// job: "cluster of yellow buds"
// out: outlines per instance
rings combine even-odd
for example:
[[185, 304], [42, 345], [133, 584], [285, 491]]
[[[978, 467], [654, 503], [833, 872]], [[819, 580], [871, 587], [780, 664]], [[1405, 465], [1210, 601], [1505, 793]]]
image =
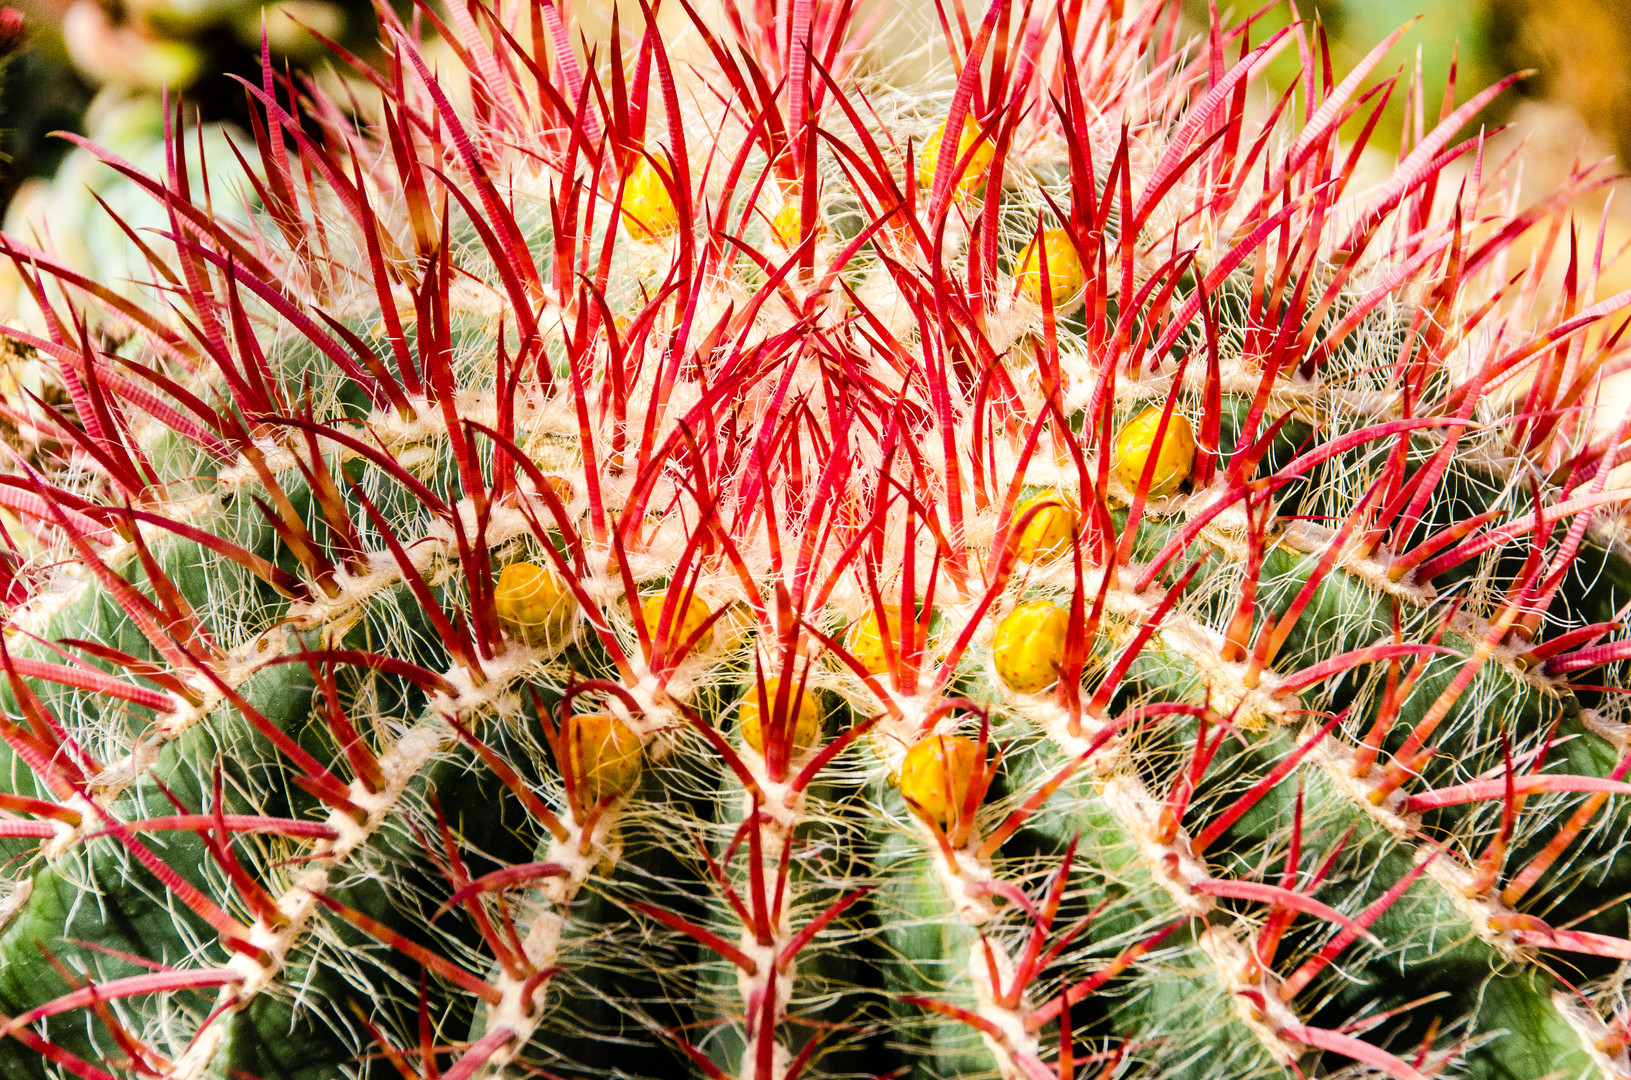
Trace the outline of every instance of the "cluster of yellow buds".
[[890, 655], [899, 658], [902, 648], [900, 634], [902, 623], [899, 607], [885, 605], [881, 630], [876, 610], [868, 610], [850, 629], [846, 638], [846, 648], [862, 668], [874, 675], [886, 675], [890, 669]]
[[1017, 526], [1022, 521], [1015, 544], [1018, 557], [1026, 562], [1039, 563], [1060, 557], [1070, 550], [1072, 537], [1077, 527], [1078, 513], [1073, 501], [1067, 496], [1058, 492], [1046, 492], [1024, 500], [1015, 508], [1013, 519]]
[[992, 645], [993, 659], [998, 675], [1009, 688], [1019, 693], [1034, 694], [1055, 683], [1064, 654], [1068, 627], [1068, 613], [1052, 601], [1038, 600], [1021, 604], [999, 622]]
[[[967, 160], [955, 187], [959, 199], [972, 200], [981, 198], [985, 192], [988, 171], [995, 157], [995, 148], [991, 138], [981, 138], [981, 126], [972, 115], [966, 115], [958, 140], [954, 162]], [[922, 188], [932, 188], [946, 128], [944, 121], [924, 142], [917, 155], [918, 180]]]
[[960, 815], [977, 766], [978, 746], [973, 740], [960, 736], [935, 735], [917, 742], [907, 752], [897, 775], [900, 792], [925, 815], [947, 829], [956, 823]]
[[[766, 708], [773, 717], [776, 713], [779, 695], [783, 693], [781, 680], [767, 677], [762, 684], [763, 702], [761, 706], [759, 685], [752, 686], [738, 707], [738, 729], [744, 742], [762, 756], [766, 751], [765, 733], [768, 726], [762, 719]], [[821, 707], [813, 688], [788, 687], [792, 732], [792, 757], [799, 758], [820, 746], [823, 718]]]
[[564, 580], [553, 569], [531, 562], [515, 562], [504, 567], [495, 586], [494, 601], [500, 623], [507, 634], [534, 648], [559, 647], [570, 632], [576, 605]]
[[1034, 305], [1042, 305], [1043, 269], [1046, 269], [1048, 294], [1052, 309], [1059, 314], [1068, 314], [1080, 305], [1086, 279], [1083, 265], [1068, 231], [1060, 227], [1044, 231], [1039, 238], [1032, 240], [1022, 252], [1015, 275], [1015, 282], [1019, 295]]
[[660, 240], [672, 235], [679, 228], [679, 211], [673, 200], [667, 180], [648, 160], [643, 157], [630, 169], [624, 182], [621, 209], [624, 224], [630, 236], [635, 240], [649, 242]]
[[1167, 418], [1165, 433], [1161, 432], [1164, 408], [1152, 406], [1139, 413], [1120, 430], [1115, 441], [1114, 468], [1122, 483], [1130, 490], [1137, 490], [1153, 455], [1155, 459], [1147, 496], [1153, 498], [1172, 494], [1191, 476], [1197, 448], [1192, 425], [1183, 415], [1175, 411]]
[[578, 811], [586, 811], [603, 800], [625, 794], [637, 784], [642, 768], [642, 743], [638, 734], [624, 722], [609, 714], [589, 713], [572, 715], [566, 723], [563, 732], [567, 754], [575, 780]]

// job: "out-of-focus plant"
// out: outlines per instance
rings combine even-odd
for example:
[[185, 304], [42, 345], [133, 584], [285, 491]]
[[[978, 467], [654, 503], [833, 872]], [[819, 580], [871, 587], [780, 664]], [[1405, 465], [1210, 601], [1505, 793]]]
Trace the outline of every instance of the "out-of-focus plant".
[[367, 0], [214, 0], [123, 0], [117, 4], [94, 0], [73, 0], [62, 11], [60, 24], [63, 43], [76, 68], [97, 84], [151, 92], [166, 88], [177, 92], [210, 83], [232, 74], [254, 74], [263, 32], [273, 57], [296, 64], [315, 59], [323, 50], [320, 36], [355, 43], [371, 40], [374, 23]]
[[[204, 122], [229, 122], [244, 118], [243, 95], [234, 78], [259, 79], [263, 39], [276, 71], [298, 71], [326, 54], [325, 37], [367, 58], [377, 50], [377, 29], [370, 0], [68, 0], [24, 0], [30, 38], [13, 63], [0, 104], [0, 208], [8, 205], [21, 184], [56, 174], [71, 146], [50, 136], [59, 130], [104, 137], [97, 123], [127, 133], [147, 127], [129, 118], [154, 113], [162, 93], [185, 94]], [[128, 147], [135, 155], [157, 143], [157, 131], [148, 141]], [[151, 104], [128, 104], [145, 97]]]
[[46, 138], [50, 131], [76, 126], [92, 93], [69, 64], [52, 16], [31, 10], [27, 19], [22, 11], [6, 7], [8, 14], [4, 43], [4, 74], [0, 81], [0, 208], [8, 203], [18, 184], [26, 177], [52, 173], [68, 148], [67, 143]]

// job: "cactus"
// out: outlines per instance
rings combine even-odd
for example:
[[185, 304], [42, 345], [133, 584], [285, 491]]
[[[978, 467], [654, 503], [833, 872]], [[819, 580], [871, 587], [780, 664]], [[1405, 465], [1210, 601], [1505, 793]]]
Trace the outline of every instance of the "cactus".
[[[7, 398], [18, 451], [4, 480], [4, 927], [0, 931], [0, 1052], [6, 1077], [848, 1077], [1626, 1076], [1628, 1061], [1625, 663], [1624, 420], [1598, 415], [1597, 376], [1624, 366], [1623, 296], [1596, 297], [1604, 246], [1568, 216], [1601, 169], [1522, 209], [1469, 122], [1507, 83], [1428, 115], [1426, 87], [1401, 89], [1417, 122], [1398, 168], [1374, 190], [1352, 183], [1364, 139], [1398, 77], [1364, 88], [1392, 41], [1336, 80], [1317, 31], [1211, 24], [1185, 47], [1176, 4], [943, 5], [947, 74], [903, 91], [850, 3], [745, 4], [661, 33], [648, 12], [587, 52], [558, 4], [458, 8], [439, 62], [382, 8], [389, 64], [346, 109], [266, 71], [242, 175], [175, 138], [157, 179], [104, 155], [159, 211], [143, 291], [123, 292], [17, 237], [2, 242], [38, 311], [7, 334], [62, 390]], [[1274, 54], [1301, 56], [1304, 78], [1285, 96], [1260, 101], [1252, 80]]]

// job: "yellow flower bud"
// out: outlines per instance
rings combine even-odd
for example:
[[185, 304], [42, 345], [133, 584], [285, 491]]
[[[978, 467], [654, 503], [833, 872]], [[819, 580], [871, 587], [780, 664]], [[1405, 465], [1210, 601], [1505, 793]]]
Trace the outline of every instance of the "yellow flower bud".
[[569, 507], [575, 496], [573, 485], [567, 478], [556, 474], [544, 474], [543, 479], [544, 483], [563, 506]]
[[1058, 679], [1058, 668], [1063, 659], [1068, 625], [1068, 612], [1050, 601], [1033, 601], [1021, 605], [1000, 621], [994, 637], [992, 651], [998, 675], [1009, 688], [1020, 693], [1035, 694], [1053, 684]]
[[1040, 245], [1035, 239], [1023, 250], [1015, 276], [1016, 287], [1020, 296], [1040, 307], [1042, 300], [1042, 266], [1045, 258], [1052, 306], [1057, 314], [1066, 314], [1079, 306], [1085, 282], [1083, 266], [1067, 231], [1063, 229], [1049, 229], [1042, 234]]
[[[659, 629], [667, 597], [666, 593], [647, 597], [641, 605], [647, 633], [653, 641], [662, 640], [667, 642], [671, 651], [679, 649], [701, 630], [712, 614], [711, 610], [701, 598], [693, 594], [685, 605], [677, 605], [671, 615], [666, 638], [661, 638]], [[709, 635], [705, 633], [689, 648], [692, 653], [704, 651], [712, 645]]]
[[530, 562], [517, 562], [503, 567], [495, 587], [494, 598], [498, 620], [508, 635], [533, 647], [544, 647], [560, 644], [570, 629], [574, 606], [573, 597], [564, 580], [553, 569]]
[[[1197, 450], [1192, 425], [1182, 414], [1173, 411], [1160, 445], [1147, 497], [1156, 498], [1172, 493], [1190, 476]], [[1136, 491], [1151, 455], [1156, 452], [1155, 442], [1164, 411], [1163, 406], [1150, 406], [1127, 423], [1117, 435], [1113, 463], [1122, 484]]]
[[758, 633], [760, 625], [753, 609], [743, 602], [729, 606], [721, 617], [714, 623], [715, 639], [721, 652], [734, 652], [748, 645]]
[[650, 241], [662, 238], [676, 231], [679, 225], [679, 213], [661, 174], [646, 159], [640, 158], [630, 171], [624, 187], [621, 208], [625, 225], [631, 237], [641, 241]]
[[1024, 500], [1014, 509], [1013, 522], [1017, 526], [1033, 508], [1040, 507], [1019, 532], [1015, 541], [1018, 557], [1026, 562], [1045, 562], [1065, 554], [1070, 550], [1072, 534], [1078, 520], [1078, 514], [1073, 502], [1059, 492], [1047, 492]]
[[[806, 686], [802, 695], [795, 698], [799, 689], [796, 684], [789, 690], [789, 706], [793, 709], [791, 757], [798, 758], [820, 746], [822, 730], [822, 710], [814, 689]], [[765, 751], [765, 725], [761, 723], [761, 711], [758, 686], [754, 684], [740, 703], [738, 711], [738, 728], [744, 742], [762, 755]], [[769, 677], [764, 684], [764, 700], [771, 716], [775, 715], [781, 680]]]
[[[966, 114], [953, 165], [967, 156], [968, 161], [955, 190], [960, 198], [977, 199], [984, 193], [987, 172], [995, 156], [995, 149], [989, 139], [975, 145], [980, 136], [980, 126], [973, 116]], [[945, 133], [944, 121], [919, 148], [917, 160], [919, 184], [925, 188], [932, 188], [941, 146]]]
[[891, 647], [886, 651], [884, 636], [879, 631], [877, 613], [870, 608], [863, 617], [851, 626], [846, 636], [846, 648], [863, 668], [874, 675], [884, 675], [889, 671], [889, 657], [891, 653], [898, 659], [902, 650], [899, 633], [902, 622], [899, 608], [887, 605], [884, 609], [884, 625]]
[[[802, 221], [802, 203], [800, 198], [791, 197], [786, 199], [772, 221], [772, 230], [776, 243], [785, 249], [792, 250], [798, 247], [803, 241]], [[818, 209], [812, 230], [818, 240], [824, 236], [826, 231], [825, 223], [821, 218]]]
[[932, 736], [916, 743], [908, 750], [899, 773], [900, 792], [925, 814], [946, 828], [960, 816], [976, 766], [977, 744], [969, 738], [956, 736]]
[[585, 810], [609, 796], [620, 795], [633, 788], [639, 777], [642, 765], [642, 744], [638, 735], [619, 719], [606, 714], [583, 714], [570, 716], [563, 733], [576, 784], [576, 794], [580, 809]]
[[[1024, 333], [1011, 345], [1009, 353], [1010, 362], [1009, 369], [1011, 375], [1023, 380], [1024, 385], [1033, 391], [1044, 392], [1048, 389], [1048, 384], [1059, 379], [1059, 370], [1056, 365], [1045, 373], [1043, 365], [1047, 346], [1039, 333]], [[1070, 454], [1060, 439], [1044, 437], [1043, 446], [1052, 445], [1055, 458], [1063, 465], [1070, 462]]]

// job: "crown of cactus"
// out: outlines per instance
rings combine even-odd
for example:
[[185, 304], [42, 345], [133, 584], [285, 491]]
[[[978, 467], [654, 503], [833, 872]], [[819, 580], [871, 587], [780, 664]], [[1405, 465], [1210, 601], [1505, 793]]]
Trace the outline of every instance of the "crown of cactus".
[[[453, 5], [445, 59], [433, 63], [384, 8], [389, 67], [346, 109], [265, 72], [250, 147], [190, 178], [198, 145], [173, 136], [160, 179], [108, 160], [162, 211], [141, 298], [6, 239], [35, 309], [8, 333], [59, 392], [14, 393], [6, 405], [3, 840], [9, 889], [0, 948], [4, 1075], [98, 1077], [923, 1077], [1626, 1076], [1628, 1061], [1627, 636], [1631, 563], [1617, 538], [1626, 423], [1597, 416], [1599, 376], [1626, 363], [1612, 319], [1631, 299], [1594, 296], [1604, 245], [1565, 225], [1596, 171], [1522, 210], [1466, 124], [1502, 87], [1428, 113], [1422, 87], [1403, 89], [1412, 123], [1398, 168], [1372, 188], [1355, 181], [1362, 145], [1398, 78], [1364, 87], [1395, 37], [1338, 81], [1317, 32], [1299, 23], [1263, 42], [1216, 19], [1186, 48], [1176, 3], [942, 6], [947, 78], [901, 90], [849, 2], [743, 5], [659, 31], [651, 12], [590, 50], [556, 3], [493, 7]], [[1274, 53], [1301, 56], [1303, 79], [1276, 98], [1252, 81]]]

